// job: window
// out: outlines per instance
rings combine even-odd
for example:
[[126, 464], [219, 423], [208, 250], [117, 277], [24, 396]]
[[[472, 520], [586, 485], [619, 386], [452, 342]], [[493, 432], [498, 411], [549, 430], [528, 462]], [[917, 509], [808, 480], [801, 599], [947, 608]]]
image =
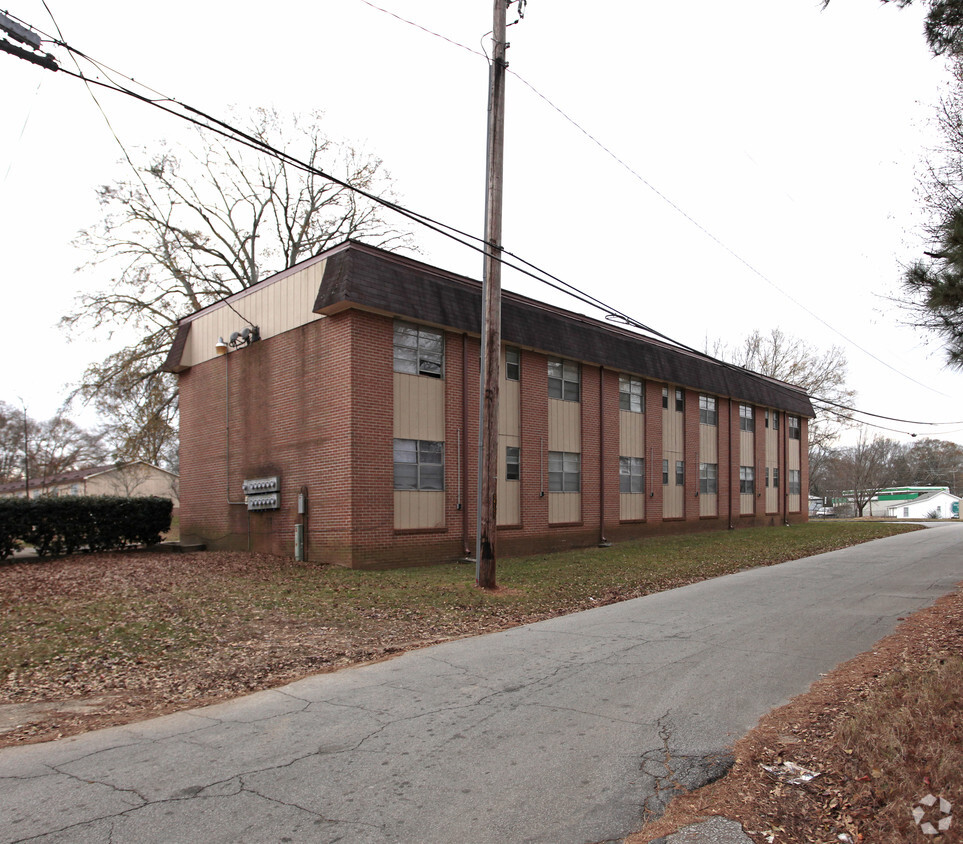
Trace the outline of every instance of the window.
[[662, 461], [662, 481], [663, 485], [668, 485], [669, 479], [669, 461], [666, 459]]
[[520, 480], [520, 447], [506, 446], [506, 470], [505, 479], [508, 481], [516, 481]]
[[676, 388], [675, 391], [675, 410], [678, 412], [684, 412], [684, 395], [683, 390]]
[[904, 506], [903, 511], [903, 516], [908, 518], [909, 516], [909, 508]]
[[718, 464], [701, 463], [699, 471], [700, 475], [700, 494], [714, 494], [718, 492]]
[[513, 347], [506, 347], [505, 353], [506, 365], [506, 370], [505, 374], [506, 380], [513, 381], [520, 381], [520, 349]]
[[675, 461], [675, 484], [678, 486], [684, 486], [684, 461]]
[[788, 438], [798, 440], [801, 438], [800, 421], [798, 416], [787, 416]]
[[[768, 429], [769, 425], [769, 410], [770, 409], [766, 408], [766, 426]], [[767, 474], [766, 479], [766, 486], [769, 486], [769, 477]]]
[[755, 490], [754, 479], [754, 467], [750, 466], [740, 466], [740, 494], [754, 494]]
[[552, 398], [578, 402], [580, 398], [580, 372], [578, 363], [554, 358], [549, 358], [548, 363], [548, 396]]
[[441, 378], [443, 369], [443, 336], [441, 332], [399, 321], [394, 322], [394, 371], [399, 372]]
[[772, 428], [775, 432], [779, 430], [779, 412], [775, 410], [771, 412], [771, 420]]
[[558, 452], [549, 451], [549, 492], [580, 492], [580, 454], [576, 453]]
[[640, 413], [644, 412], [643, 383], [640, 379], [627, 375], [619, 375], [620, 406], [620, 410], [635, 412]]
[[619, 457], [620, 479], [620, 493], [644, 493], [644, 462], [643, 458], [633, 457]]
[[394, 439], [394, 489], [399, 490], [444, 490], [444, 443], [409, 439]]
[[790, 469], [788, 472], [788, 493], [791, 495], [801, 495], [801, 479], [800, 470], [794, 470]]
[[779, 485], [779, 467], [772, 467], [772, 484], [773, 488], [778, 489]]
[[765, 473], [765, 486], [767, 489], [770, 488], [770, 468], [766, 466]]
[[700, 423], [713, 426], [717, 426], [717, 409], [716, 398], [712, 396], [700, 395], [699, 399], [700, 419]]
[[666, 410], [668, 407], [668, 396], [669, 394], [667, 386], [662, 386], [662, 407]]
[[754, 410], [752, 406], [740, 404], [739, 406], [740, 424], [740, 431], [754, 432]]

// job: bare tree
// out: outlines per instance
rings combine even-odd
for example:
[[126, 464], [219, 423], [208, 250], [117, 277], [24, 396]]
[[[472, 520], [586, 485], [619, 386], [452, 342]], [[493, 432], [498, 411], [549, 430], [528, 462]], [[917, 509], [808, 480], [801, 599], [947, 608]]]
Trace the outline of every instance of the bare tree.
[[731, 345], [717, 341], [709, 352], [715, 356], [755, 372], [787, 382], [804, 390], [812, 400], [818, 416], [809, 424], [809, 445], [810, 459], [819, 459], [820, 452], [826, 451], [839, 436], [844, 428], [853, 424], [850, 413], [844, 408], [850, 407], [857, 393], [847, 385], [847, 362], [845, 353], [838, 345], [822, 352], [811, 344], [787, 334], [778, 328], [773, 328], [767, 335], [756, 329], [742, 340]]
[[28, 457], [29, 478], [42, 480], [66, 471], [103, 462], [106, 457], [101, 434], [87, 431], [61, 413], [48, 420], [39, 422], [25, 415], [25, 411], [0, 401], [0, 479], [7, 481], [24, 479], [24, 459], [25, 447]]
[[857, 442], [854, 446], [836, 449], [833, 469], [837, 488], [851, 496], [857, 516], [862, 517], [866, 506], [882, 489], [898, 483], [897, 464], [893, 457], [899, 456], [899, 445], [892, 440], [876, 435], [870, 438], [865, 428], [861, 428]]
[[[139, 333], [140, 339], [88, 368], [73, 397], [94, 404], [117, 431], [114, 443], [118, 458], [170, 465], [176, 439], [176, 387], [172, 377], [159, 372], [179, 318], [221, 299], [349, 237], [390, 249], [410, 245], [409, 235], [385, 223], [381, 206], [360, 196], [355, 191], [214, 136], [200, 135], [198, 149], [140, 151], [134, 175], [98, 189], [103, 218], [97, 225], [80, 233], [77, 244], [93, 256], [85, 267], [107, 277], [103, 289], [79, 296], [74, 311], [60, 320], [65, 329], [88, 328], [111, 336], [119, 327]], [[260, 109], [252, 113], [248, 133], [337, 176], [352, 187], [390, 198], [391, 180], [380, 159], [325, 137], [319, 113], [285, 122], [275, 111]]]

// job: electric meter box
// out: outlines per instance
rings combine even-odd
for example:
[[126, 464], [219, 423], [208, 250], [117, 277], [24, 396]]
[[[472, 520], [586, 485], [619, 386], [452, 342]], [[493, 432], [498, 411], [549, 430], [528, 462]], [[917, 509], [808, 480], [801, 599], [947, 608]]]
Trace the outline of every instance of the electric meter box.
[[280, 508], [280, 484], [278, 476], [264, 478], [244, 480], [242, 486], [248, 511], [256, 511], [275, 510]]

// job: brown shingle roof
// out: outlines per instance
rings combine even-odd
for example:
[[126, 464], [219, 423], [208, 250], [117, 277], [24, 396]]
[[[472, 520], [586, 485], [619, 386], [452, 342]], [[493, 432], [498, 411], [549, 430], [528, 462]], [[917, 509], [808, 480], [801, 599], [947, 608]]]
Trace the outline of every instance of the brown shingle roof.
[[[809, 397], [801, 390], [783, 382], [574, 313], [506, 292], [502, 304], [502, 333], [504, 342], [533, 348], [548, 353], [638, 374], [644, 377], [811, 417], [815, 416]], [[328, 314], [356, 306], [476, 334], [480, 332], [481, 284], [404, 257], [352, 242], [329, 252], [314, 311]]]

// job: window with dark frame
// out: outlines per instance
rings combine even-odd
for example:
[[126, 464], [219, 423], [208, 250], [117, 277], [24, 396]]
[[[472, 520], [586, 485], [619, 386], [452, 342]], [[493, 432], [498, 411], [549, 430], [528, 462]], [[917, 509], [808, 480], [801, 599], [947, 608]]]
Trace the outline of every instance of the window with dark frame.
[[620, 374], [619, 379], [619, 390], [620, 410], [640, 413], [644, 412], [644, 393], [642, 380], [633, 376]]
[[700, 463], [700, 475], [699, 479], [700, 483], [700, 494], [714, 494], [718, 492], [718, 464], [704, 463]]
[[394, 489], [399, 490], [438, 491], [444, 490], [444, 443], [440, 442], [409, 439], [394, 439]]
[[577, 362], [555, 358], [548, 358], [548, 394], [550, 398], [576, 402], [580, 401], [580, 368]]
[[755, 494], [754, 471], [754, 467], [750, 466], [740, 466], [740, 494]]
[[780, 415], [778, 411], [773, 410], [771, 413], [771, 418], [772, 428], [775, 432], [779, 430], [779, 415]]
[[750, 405], [739, 404], [740, 426], [740, 431], [754, 432], [754, 408]]
[[778, 489], [779, 485], [779, 467], [773, 467], [772, 472], [772, 480], [773, 488]]
[[444, 337], [442, 332], [417, 325], [396, 320], [394, 324], [393, 355], [395, 372], [441, 378], [443, 373], [443, 359]]
[[580, 453], [575, 453], [548, 451], [549, 475], [549, 492], [580, 492]]
[[798, 416], [787, 415], [788, 439], [801, 440], [801, 430], [800, 421]]
[[520, 381], [520, 349], [513, 347], [506, 347], [505, 353], [506, 365], [506, 369], [505, 374], [506, 380], [513, 381]]
[[788, 472], [788, 493], [791, 495], [801, 495], [801, 474], [800, 470], [789, 469]]
[[506, 446], [506, 472], [505, 479], [508, 481], [516, 481], [520, 480], [520, 447], [512, 446]]
[[644, 459], [636, 457], [620, 457], [620, 493], [626, 493], [637, 494], [644, 493]]
[[684, 486], [684, 461], [675, 461], [675, 484], [678, 486]]
[[712, 426], [717, 426], [718, 422], [717, 403], [715, 396], [700, 395], [699, 400], [700, 423]]
[[662, 462], [662, 481], [663, 485], [668, 485], [669, 481], [669, 462], [666, 458]]
[[684, 412], [684, 390], [677, 388], [675, 391], [675, 408], [676, 412]]

